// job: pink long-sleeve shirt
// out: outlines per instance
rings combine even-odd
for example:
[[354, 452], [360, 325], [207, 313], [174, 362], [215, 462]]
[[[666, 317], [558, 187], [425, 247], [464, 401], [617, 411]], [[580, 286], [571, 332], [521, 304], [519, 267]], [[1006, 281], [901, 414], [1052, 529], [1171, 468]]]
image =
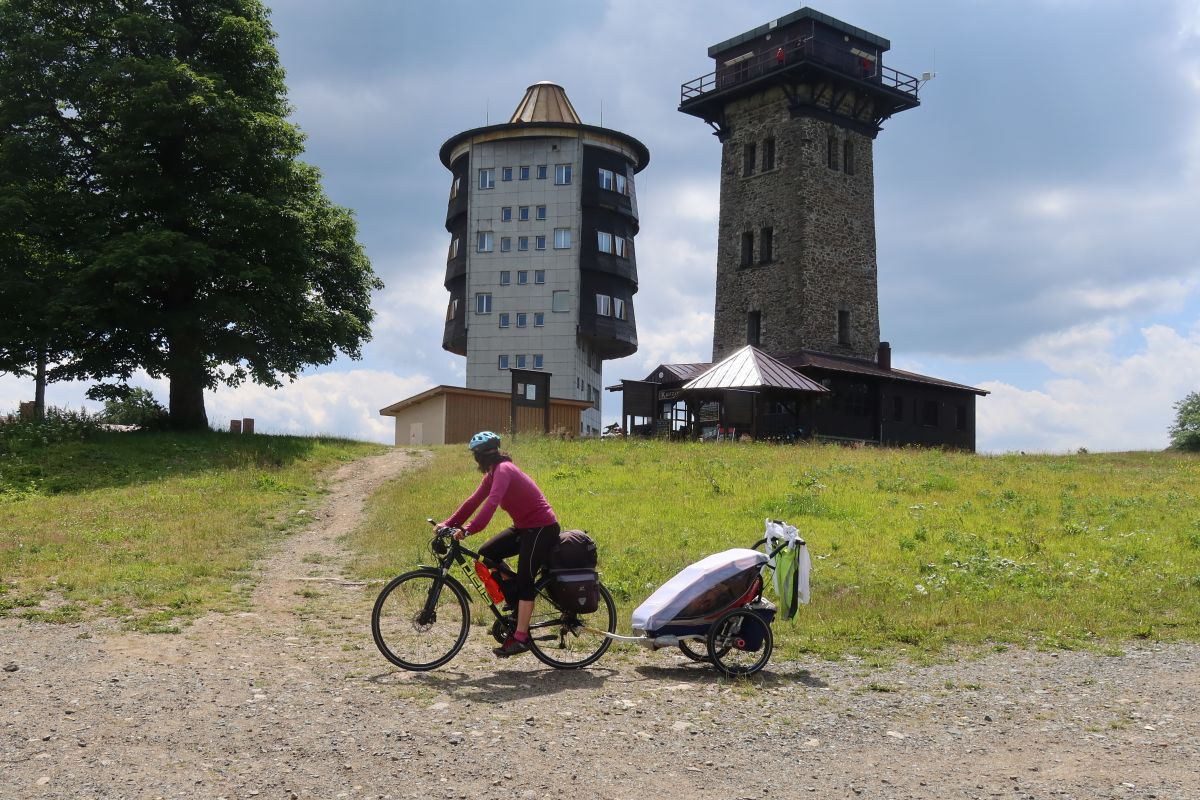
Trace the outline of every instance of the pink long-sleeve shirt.
[[484, 477], [476, 491], [468, 497], [456, 512], [444, 522], [445, 526], [458, 527], [483, 503], [477, 514], [464, 528], [468, 533], [476, 533], [486, 528], [498, 506], [511, 516], [514, 526], [520, 528], [536, 528], [556, 523], [557, 519], [551, 507], [534, 481], [511, 462], [504, 461], [498, 464]]

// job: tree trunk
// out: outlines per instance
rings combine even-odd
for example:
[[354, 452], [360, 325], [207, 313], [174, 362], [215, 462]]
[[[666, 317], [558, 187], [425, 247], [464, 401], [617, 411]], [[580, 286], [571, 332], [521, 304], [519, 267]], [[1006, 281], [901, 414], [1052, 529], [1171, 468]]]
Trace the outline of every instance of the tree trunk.
[[45, 419], [45, 402], [47, 357], [46, 346], [40, 346], [38, 350], [35, 377], [35, 419], [41, 421]]
[[182, 430], [203, 430], [209, 428], [205, 410], [203, 393], [207, 383], [198, 337], [194, 332], [188, 331], [172, 336], [168, 364], [168, 376], [170, 381], [169, 398], [169, 411], [171, 427]]

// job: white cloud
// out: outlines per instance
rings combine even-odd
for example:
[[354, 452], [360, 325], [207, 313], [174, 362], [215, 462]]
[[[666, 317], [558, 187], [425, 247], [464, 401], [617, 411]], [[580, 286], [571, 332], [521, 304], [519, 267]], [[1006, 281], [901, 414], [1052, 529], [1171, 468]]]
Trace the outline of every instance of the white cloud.
[[1097, 325], [1044, 338], [1028, 351], [1058, 375], [1038, 389], [1025, 390], [1000, 381], [982, 382], [980, 387], [993, 393], [977, 402], [978, 447], [982, 451], [1034, 450], [1056, 452], [1085, 447], [1091, 450], [1127, 450], [1165, 447], [1168, 442], [1167, 430], [1173, 419], [1173, 403], [1200, 387], [1200, 324], [1186, 335], [1162, 325], [1152, 325], [1141, 330], [1142, 348], [1130, 355], [1118, 358], [1111, 349], [1117, 331]]
[[[225, 429], [232, 419], [254, 418], [256, 432], [265, 433], [303, 435], [331, 434], [350, 438], [388, 443], [393, 441], [392, 419], [378, 415], [379, 409], [432, 387], [435, 381], [421, 374], [403, 376], [371, 369], [304, 374], [294, 382], [277, 389], [250, 383], [205, 393], [206, 411], [211, 427]], [[102, 404], [83, 400], [88, 384], [80, 382], [48, 386], [47, 403], [53, 406], [78, 408], [82, 406], [93, 412], [100, 410]], [[0, 376], [0, 414], [15, 410], [19, 401], [33, 399], [32, 381]], [[165, 379], [155, 380], [141, 373], [131, 383], [151, 390], [160, 402], [167, 404], [169, 385]]]
[[254, 417], [256, 432], [300, 435], [333, 434], [358, 439], [390, 443], [394, 440], [392, 418], [378, 416], [379, 409], [431, 387], [434, 383], [424, 375], [400, 376], [375, 370], [361, 369], [341, 372], [328, 372], [302, 376], [295, 382], [278, 389], [252, 384], [206, 393], [206, 406], [210, 423], [215, 427], [226, 427], [231, 419]]

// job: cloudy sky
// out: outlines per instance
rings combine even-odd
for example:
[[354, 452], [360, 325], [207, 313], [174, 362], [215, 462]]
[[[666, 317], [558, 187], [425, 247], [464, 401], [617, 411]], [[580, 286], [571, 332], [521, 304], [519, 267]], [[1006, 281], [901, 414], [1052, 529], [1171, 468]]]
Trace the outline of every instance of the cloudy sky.
[[[1200, 0], [914, 0], [827, 0], [816, 8], [892, 40], [885, 63], [907, 73], [937, 72], [921, 92], [922, 105], [887, 122], [875, 145], [877, 234], [882, 337], [892, 343], [896, 366], [988, 389], [978, 405], [978, 448], [988, 452], [1153, 449], [1165, 447], [1173, 402], [1200, 388]], [[652, 162], [639, 178], [639, 353], [605, 365], [605, 383], [642, 375], [659, 363], [709, 360], [715, 270], [719, 145], [702, 121], [677, 113], [680, 83], [712, 70], [706, 47], [796, 9], [797, 0], [525, 2], [398, 3], [387, 0], [269, 0], [297, 121], [308, 136], [307, 159], [321, 168], [332, 200], [356, 211], [362, 241], [387, 287], [375, 297], [375, 335], [361, 362], [344, 360], [311, 372], [281, 391], [252, 386], [219, 390], [207, 398], [210, 421], [253, 415], [264, 431], [338, 434], [390, 442], [391, 424], [377, 409], [438, 383], [462, 384], [465, 361], [440, 349], [446, 294], [441, 284], [448, 235], [443, 226], [449, 175], [436, 158], [441, 142], [461, 130], [506, 120], [528, 84], [549, 79], [564, 85], [583, 121], [624, 130], [649, 146]], [[32, 396], [31, 383], [1, 377], [0, 410]], [[79, 407], [85, 386], [50, 387], [50, 403]], [[619, 416], [619, 400], [607, 395], [606, 422]], [[142, 380], [165, 400], [166, 384]]]

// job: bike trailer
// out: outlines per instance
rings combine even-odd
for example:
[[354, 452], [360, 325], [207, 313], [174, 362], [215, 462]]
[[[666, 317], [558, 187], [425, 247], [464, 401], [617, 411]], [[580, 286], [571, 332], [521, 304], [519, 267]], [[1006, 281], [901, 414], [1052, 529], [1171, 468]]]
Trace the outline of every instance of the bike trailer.
[[632, 626], [637, 633], [654, 634], [666, 627], [706, 627], [706, 618], [714, 616], [739, 605], [747, 605], [761, 593], [761, 568], [769, 560], [765, 553], [745, 548], [734, 548], [707, 557], [685, 568], [656, 591], [632, 613]]

